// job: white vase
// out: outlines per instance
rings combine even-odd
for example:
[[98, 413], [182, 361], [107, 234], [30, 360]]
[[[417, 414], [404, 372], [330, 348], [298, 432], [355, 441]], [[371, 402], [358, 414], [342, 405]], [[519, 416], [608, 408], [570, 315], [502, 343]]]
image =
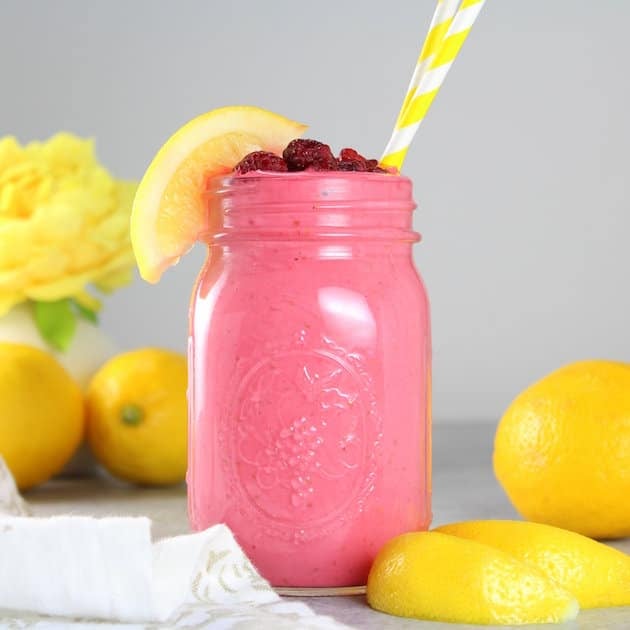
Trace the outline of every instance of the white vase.
[[60, 362], [81, 386], [84, 390], [91, 377], [106, 361], [117, 353], [117, 348], [110, 338], [98, 327], [81, 318], [78, 318], [76, 332], [69, 348], [64, 352], [58, 352], [51, 348], [41, 336], [35, 324], [30, 305], [26, 304], [20, 304], [0, 318], [0, 341], [19, 343], [30, 345], [49, 352]]
[[[117, 348], [110, 338], [97, 326], [79, 318], [75, 334], [69, 348], [64, 352], [58, 352], [51, 348], [41, 336], [35, 324], [30, 305], [21, 303], [0, 318], [0, 342], [12, 342], [33, 346], [50, 353], [63, 365], [84, 390], [91, 377], [106, 361], [117, 353]], [[86, 446], [82, 445], [61, 474], [78, 476], [94, 474], [97, 468], [94, 459]]]

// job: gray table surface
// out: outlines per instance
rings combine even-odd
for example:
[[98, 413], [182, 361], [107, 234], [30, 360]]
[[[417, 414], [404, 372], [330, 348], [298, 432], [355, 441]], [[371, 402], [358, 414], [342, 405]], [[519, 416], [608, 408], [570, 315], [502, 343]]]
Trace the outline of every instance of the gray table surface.
[[[496, 518], [518, 518], [495, 479], [492, 472], [491, 459], [494, 425], [489, 423], [441, 423], [434, 426], [433, 525], [469, 519]], [[162, 489], [144, 489], [131, 487], [102, 479], [56, 480], [27, 494], [35, 516], [48, 516], [61, 513], [84, 514], [98, 516], [113, 515], [146, 515], [154, 521], [154, 537], [172, 536], [188, 532], [185, 487]], [[354, 628], [387, 630], [392, 629], [445, 630], [457, 628], [490, 628], [487, 626], [454, 625], [397, 618], [371, 610], [365, 603], [364, 597], [319, 597], [302, 599], [317, 612], [331, 616]], [[630, 607], [582, 611], [574, 622], [556, 626], [527, 626], [531, 628], [552, 628], [578, 630], [630, 630]], [[630, 554], [630, 539], [610, 543]]]

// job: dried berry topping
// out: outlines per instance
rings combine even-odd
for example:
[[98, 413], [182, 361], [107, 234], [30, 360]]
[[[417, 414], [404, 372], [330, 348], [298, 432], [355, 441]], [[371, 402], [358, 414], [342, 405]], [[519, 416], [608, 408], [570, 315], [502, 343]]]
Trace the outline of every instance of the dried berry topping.
[[343, 148], [336, 159], [328, 145], [311, 139], [295, 139], [290, 142], [283, 152], [283, 157], [267, 151], [259, 151], [253, 152], [244, 157], [234, 168], [234, 173], [243, 174], [253, 171], [285, 172], [290, 171], [348, 171], [386, 173], [397, 174], [395, 169], [380, 167], [377, 159], [367, 159], [354, 149], [350, 148]]
[[343, 159], [338, 161], [337, 169], [341, 171], [357, 171], [364, 172], [368, 170], [366, 166], [365, 160], [345, 159], [344, 161]]
[[340, 152], [338, 169], [348, 171], [385, 172], [378, 165], [378, 160], [374, 159], [367, 159], [352, 148], [343, 148]]
[[307, 139], [295, 139], [290, 142], [283, 152], [283, 157], [288, 167], [288, 171], [301, 171], [306, 170], [325, 171], [337, 169], [337, 161], [328, 145], [315, 140]]
[[255, 151], [245, 156], [234, 168], [234, 172], [240, 174], [244, 174], [251, 171], [261, 171], [284, 172], [288, 170], [287, 165], [282, 157], [270, 152], [264, 151]]
[[343, 148], [340, 152], [339, 159], [343, 161], [355, 161], [366, 162], [366, 158], [365, 158], [355, 150], [351, 148]]
[[340, 151], [338, 165], [338, 170], [347, 171], [367, 171], [366, 162], [367, 162], [365, 158], [355, 150], [351, 148], [344, 148]]

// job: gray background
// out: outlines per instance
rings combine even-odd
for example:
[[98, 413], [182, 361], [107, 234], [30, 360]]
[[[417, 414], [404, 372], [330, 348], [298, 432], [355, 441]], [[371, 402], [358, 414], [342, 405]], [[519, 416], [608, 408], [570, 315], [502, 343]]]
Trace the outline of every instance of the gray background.
[[[415, 181], [420, 208], [415, 225], [425, 236], [415, 255], [431, 295], [434, 325], [434, 414], [436, 419], [496, 419], [519, 389], [565, 362], [588, 357], [630, 359], [628, 270], [630, 266], [629, 115], [630, 3], [619, 0], [489, 0], [413, 146], [404, 169]], [[385, 145], [433, 9], [433, 0], [319, 0], [308, 3], [289, 0], [171, 1], [0, 0], [0, 134], [13, 133], [22, 141], [47, 137], [61, 128], [97, 138], [99, 156], [119, 177], [138, 178], [167, 135], [196, 114], [226, 104], [256, 104], [311, 124], [310, 136], [378, 156]], [[155, 287], [138, 282], [109, 299], [102, 323], [122, 347], [161, 345], [184, 350], [189, 292], [204, 255], [198, 248]]]

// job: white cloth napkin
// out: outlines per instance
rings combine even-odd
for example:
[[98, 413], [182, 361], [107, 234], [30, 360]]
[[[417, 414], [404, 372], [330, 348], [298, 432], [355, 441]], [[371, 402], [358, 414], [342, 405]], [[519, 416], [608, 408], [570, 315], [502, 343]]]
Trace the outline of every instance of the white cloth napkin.
[[[225, 525], [216, 525], [203, 532], [151, 542], [151, 521], [146, 518], [116, 517], [98, 519], [84, 516], [28, 517], [28, 507], [18, 493], [12, 476], [0, 457], [0, 627], [33, 628], [48, 630], [69, 627], [92, 628], [203, 628], [274, 629], [293, 628], [339, 630], [347, 627], [328, 617], [316, 615], [303, 603], [280, 598], [257, 572]], [[88, 620], [108, 620], [107, 624]]]

